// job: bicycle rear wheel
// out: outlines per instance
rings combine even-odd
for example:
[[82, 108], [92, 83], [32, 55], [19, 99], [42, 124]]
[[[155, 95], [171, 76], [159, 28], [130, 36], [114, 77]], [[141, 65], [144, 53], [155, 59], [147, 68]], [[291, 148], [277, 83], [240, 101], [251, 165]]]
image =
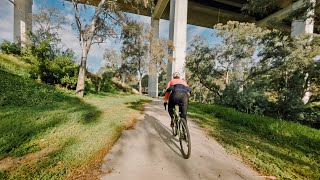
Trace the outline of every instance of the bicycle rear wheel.
[[187, 159], [190, 157], [191, 153], [191, 144], [190, 135], [186, 121], [184, 118], [182, 118], [179, 124], [180, 134], [179, 140], [180, 142], [181, 152], [184, 158]]
[[176, 136], [177, 134], [177, 128], [178, 130], [177, 123], [177, 118], [175, 115], [173, 122], [174, 120], [174, 127], [173, 125], [172, 130], [173, 136]]

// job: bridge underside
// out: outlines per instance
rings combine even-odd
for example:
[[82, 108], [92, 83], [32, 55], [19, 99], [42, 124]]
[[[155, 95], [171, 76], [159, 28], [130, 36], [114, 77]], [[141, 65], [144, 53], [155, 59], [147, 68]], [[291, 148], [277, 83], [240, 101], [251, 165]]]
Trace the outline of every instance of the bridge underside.
[[[225, 23], [228, 21], [232, 20], [244, 22], [255, 22], [255, 18], [243, 15], [241, 11], [243, 6], [246, 2], [246, 0], [189, 0], [187, 3], [187, 23], [193, 25], [205, 27], [209, 28], [213, 28], [214, 25], [218, 23]], [[122, 10], [126, 12], [148, 16], [152, 16], [151, 10], [147, 8], [141, 8], [137, 9], [133, 8], [131, 4], [126, 3], [125, 4], [123, 0], [118, 2]], [[165, 6], [161, 15], [156, 19], [162, 19], [169, 20], [170, 16], [170, 0], [155, 0], [155, 7], [159, 3], [165, 2]], [[92, 5], [97, 5], [100, 0], [91, 0]]]

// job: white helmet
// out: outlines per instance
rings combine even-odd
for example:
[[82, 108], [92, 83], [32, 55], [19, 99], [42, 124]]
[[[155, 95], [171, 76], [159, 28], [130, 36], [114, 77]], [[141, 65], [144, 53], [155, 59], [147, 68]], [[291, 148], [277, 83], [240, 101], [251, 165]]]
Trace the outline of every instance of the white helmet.
[[178, 72], [174, 72], [173, 74], [173, 78], [176, 78], [174, 79], [179, 78], [180, 78], [180, 73]]

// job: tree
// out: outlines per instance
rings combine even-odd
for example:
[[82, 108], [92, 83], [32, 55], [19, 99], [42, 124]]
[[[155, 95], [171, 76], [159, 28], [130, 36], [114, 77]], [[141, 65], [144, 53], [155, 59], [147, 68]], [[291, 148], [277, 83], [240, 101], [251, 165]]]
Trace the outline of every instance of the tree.
[[[87, 57], [90, 50], [92, 44], [97, 43], [101, 43], [105, 42], [108, 38], [113, 37], [117, 37], [120, 33], [121, 26], [124, 21], [126, 17], [121, 11], [116, 0], [100, 0], [98, 4], [95, 8], [94, 13], [89, 21], [84, 17], [82, 13], [86, 12], [87, 8], [87, 4], [79, 5], [84, 2], [81, 0], [72, 0], [73, 5], [75, 13], [76, 26], [75, 26], [78, 33], [79, 40], [82, 51], [78, 80], [77, 84], [76, 93], [78, 96], [83, 97], [84, 92], [86, 67]], [[135, 0], [134, 3], [140, 6], [141, 5], [147, 6], [149, 1], [143, 0]], [[130, 2], [129, 0], [124, 2]]]
[[104, 59], [106, 63], [105, 62], [105, 67], [109, 68], [114, 71], [118, 70], [120, 67], [123, 61], [121, 57], [116, 50], [111, 48], [109, 49], [107, 48], [104, 53]]
[[62, 26], [66, 24], [67, 22], [66, 17], [63, 15], [61, 13], [58, 9], [54, 8], [50, 8], [40, 7], [38, 13], [32, 15], [32, 19], [36, 29], [31, 35], [33, 35], [37, 37], [41, 41], [45, 40], [49, 40], [52, 44], [56, 44], [61, 42], [61, 39], [59, 38], [58, 31], [62, 29]]
[[26, 45], [22, 51], [23, 57], [25, 60], [32, 64], [32, 69], [31, 74], [33, 78], [39, 79], [43, 82], [51, 84], [58, 84], [66, 87], [70, 89], [74, 89], [75, 84], [75, 78], [78, 71], [77, 70], [78, 68], [74, 61], [74, 53], [69, 49], [64, 50], [61, 48], [59, 46], [61, 42], [58, 32], [66, 22], [65, 18], [57, 9], [53, 8], [49, 8], [39, 7], [40, 11], [33, 15], [33, 21], [35, 28], [34, 32], [28, 32], [29, 37], [30, 41]]
[[149, 51], [148, 44], [146, 37], [147, 31], [145, 28], [144, 24], [136, 22], [137, 21], [131, 21], [127, 23], [126, 24], [123, 29], [123, 37], [122, 35], [123, 43], [121, 49], [122, 57], [128, 66], [130, 66], [133, 70], [137, 72], [139, 84], [139, 92], [141, 95], [142, 91], [142, 86], [141, 82], [143, 77], [147, 72], [147, 60]]
[[164, 59], [171, 60], [171, 56], [169, 55], [168, 51], [172, 50], [172, 45], [171, 41], [160, 39], [153, 36], [152, 30], [148, 29], [144, 24], [136, 21], [127, 22], [123, 29], [123, 37], [122, 35], [123, 43], [121, 49], [123, 62], [120, 69], [123, 75], [136, 76], [138, 77], [139, 87], [139, 92], [142, 93], [142, 78], [149, 72], [151, 67], [155, 67], [155, 71], [159, 74], [163, 71], [165, 63]]
[[320, 49], [318, 45], [319, 41], [319, 35], [303, 35], [296, 37], [289, 37], [283, 32], [275, 30], [265, 35], [265, 36], [261, 42], [262, 46], [262, 49], [259, 55], [262, 58], [256, 70], [252, 73], [256, 75], [259, 74], [256, 78], [266, 77], [264, 86], [268, 87], [268, 92], [274, 92], [275, 96], [274, 95], [279, 111], [279, 115], [289, 119], [299, 119], [298, 115], [304, 111], [305, 106], [308, 102], [310, 97], [305, 97], [307, 91], [311, 94], [308, 95], [312, 96], [312, 94], [317, 95], [315, 87], [319, 86], [319, 81], [318, 70], [314, 68], [319, 66], [316, 58], [320, 53]]
[[231, 21], [224, 25], [219, 24], [214, 27], [217, 29], [217, 36], [221, 37], [222, 41], [213, 47], [210, 47], [207, 42], [200, 38], [196, 38], [191, 45], [187, 59], [187, 66], [201, 84], [214, 93], [216, 97], [222, 100], [223, 96], [223, 92], [230, 84], [236, 85], [239, 90], [246, 82], [249, 76], [249, 72], [255, 65], [254, 53], [256, 52], [259, 39], [266, 31], [257, 27], [253, 24], [247, 23], [240, 23]]
[[86, 67], [87, 57], [92, 44], [97, 43], [101, 43], [109, 37], [115, 36], [116, 31], [117, 23], [122, 20], [123, 16], [121, 13], [116, 12], [116, 2], [112, 2], [105, 0], [101, 0], [97, 6], [89, 24], [84, 17], [81, 17], [81, 12], [84, 12], [87, 8], [85, 4], [80, 6], [81, 1], [72, 0], [73, 5], [75, 14], [76, 26], [78, 33], [79, 42], [82, 49], [81, 59], [77, 85], [76, 90], [76, 94], [82, 98], [84, 94], [85, 80]]
[[153, 67], [157, 68], [155, 70], [159, 76], [162, 72], [166, 72], [166, 61], [170, 61], [171, 62], [173, 61], [172, 54], [172, 53], [174, 49], [173, 43], [171, 40], [167, 40], [155, 37], [152, 29], [150, 29], [147, 39], [148, 39], [150, 51], [149, 58], [149, 66], [151, 67], [149, 70], [149, 74], [150, 72], [150, 71], [154, 71], [154, 69], [152, 69]]
[[192, 79], [189, 79], [196, 82], [199, 81], [200, 83], [211, 91], [215, 93], [216, 96], [220, 98], [222, 95], [222, 89], [221, 84], [224, 84], [221, 81], [223, 74], [222, 70], [216, 68], [217, 64], [216, 57], [218, 53], [214, 48], [210, 47], [206, 41], [202, 38], [201, 37], [197, 37], [191, 42], [193, 42], [188, 50], [189, 51], [186, 62], [186, 66], [193, 74]]
[[66, 19], [58, 10], [54, 8], [50, 8], [40, 7], [39, 13], [33, 14], [32, 17], [34, 26], [36, 30], [28, 32], [28, 36], [31, 42], [27, 44], [31, 49], [36, 56], [41, 60], [49, 59], [53, 59], [55, 52], [59, 51], [58, 45], [61, 41], [60, 36], [59, 38], [58, 31], [62, 29], [62, 25], [67, 24]]

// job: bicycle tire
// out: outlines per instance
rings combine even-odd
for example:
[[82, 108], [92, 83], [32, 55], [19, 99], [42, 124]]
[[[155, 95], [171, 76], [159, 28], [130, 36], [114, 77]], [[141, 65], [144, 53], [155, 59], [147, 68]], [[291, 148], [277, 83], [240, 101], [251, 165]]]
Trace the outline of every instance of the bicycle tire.
[[[191, 153], [191, 142], [190, 135], [186, 120], [183, 118], [181, 118], [181, 120], [179, 124], [180, 128], [180, 135], [179, 140], [180, 142], [181, 152], [184, 158], [187, 159], [190, 157]], [[184, 148], [183, 144], [185, 141], [187, 144], [186, 148], [185, 146]]]

